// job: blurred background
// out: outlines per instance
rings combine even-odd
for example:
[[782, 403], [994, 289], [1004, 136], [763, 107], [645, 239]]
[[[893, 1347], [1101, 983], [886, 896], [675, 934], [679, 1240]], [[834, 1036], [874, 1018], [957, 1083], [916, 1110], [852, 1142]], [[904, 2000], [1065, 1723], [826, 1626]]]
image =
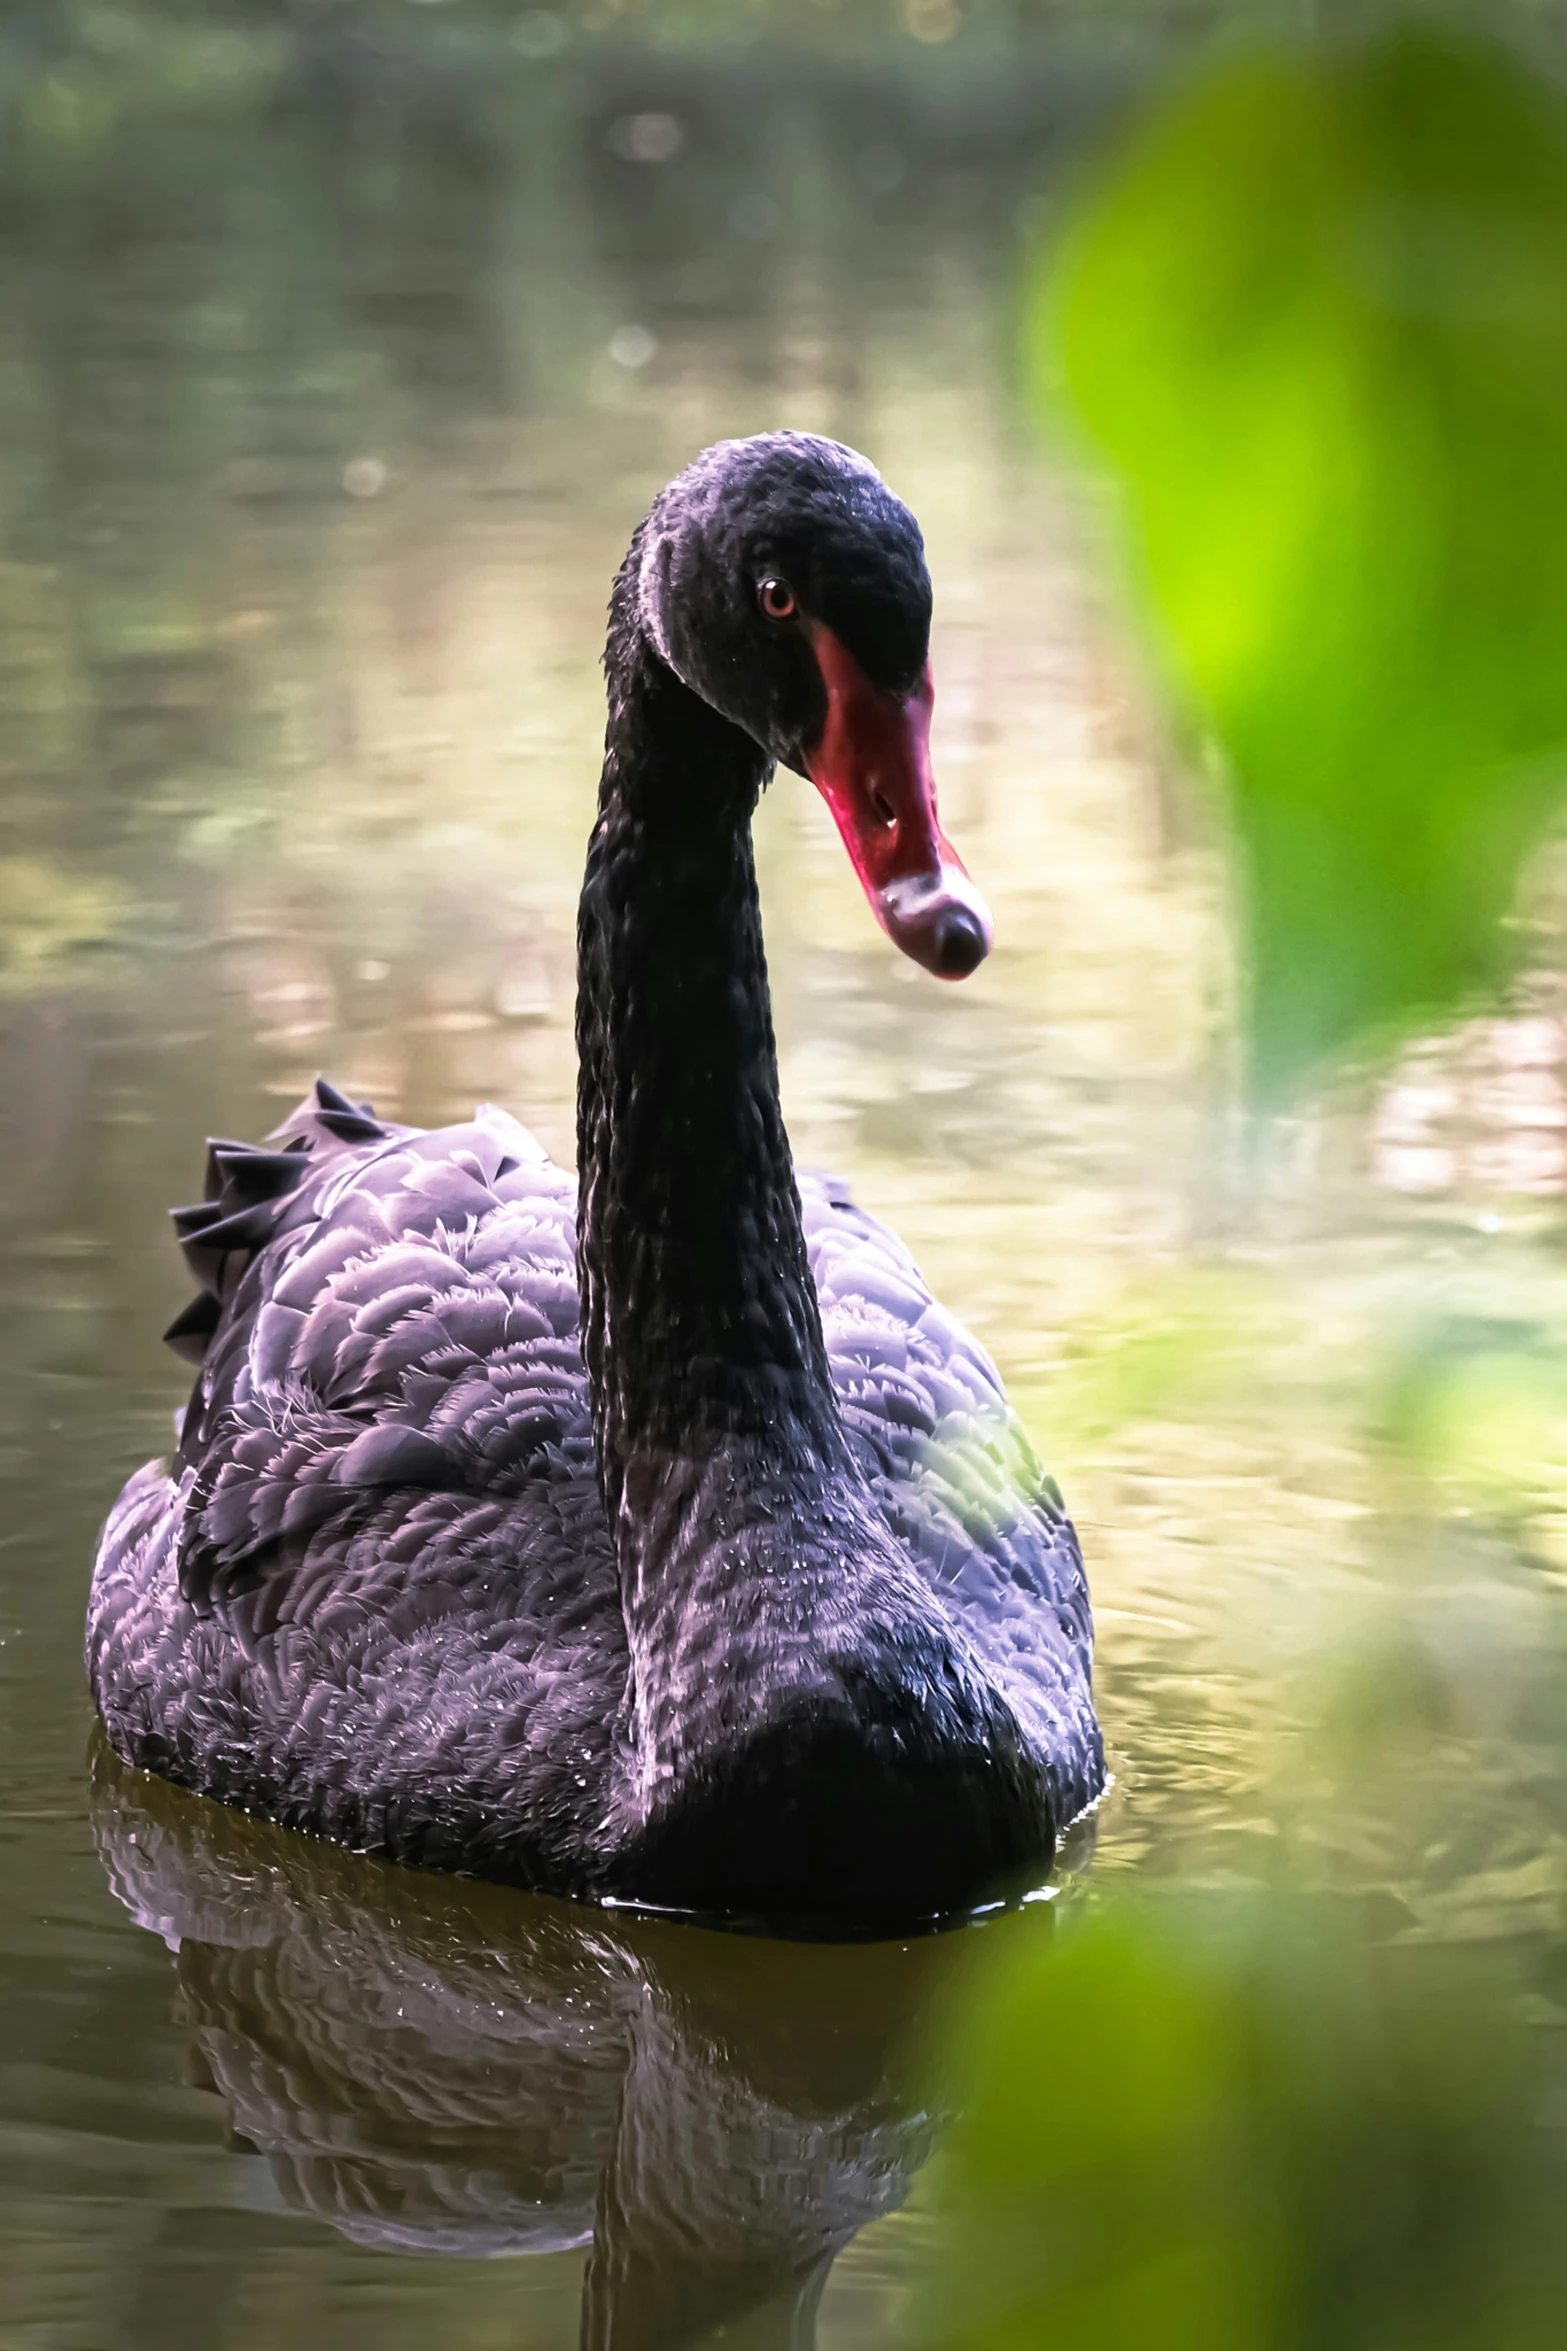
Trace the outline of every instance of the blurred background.
[[[1494, 726], [1442, 805], [1474, 906], [1387, 853], [1387, 893], [1267, 894], [1302, 867], [1255, 814], [1295, 773], [1249, 720], [1159, 533], [1216, 544], [1237, 608], [1267, 608], [1267, 579], [1180, 423], [1212, 379], [1241, 380], [1224, 337], [1173, 362], [1157, 301], [1190, 317], [1182, 249], [1150, 223], [1243, 222], [1280, 202], [1268, 108], [1373, 55], [1383, 110], [1327, 180], [1372, 190], [1380, 123], [1427, 123], [1382, 13], [1043, 0], [14, 0], [0, 24], [0, 2340], [27, 2348], [572, 2340], [584, 2250], [508, 2263], [412, 2259], [353, 2241], [284, 2190], [207, 2082], [191, 2078], [169, 1959], [110, 1896], [89, 1819], [80, 1626], [97, 1525], [124, 1476], [167, 1442], [182, 1370], [157, 1335], [186, 1296], [164, 1211], [197, 1189], [203, 1136], [262, 1134], [321, 1069], [399, 1119], [438, 1123], [495, 1098], [572, 1157], [575, 894], [597, 781], [607, 586], [653, 492], [710, 440], [790, 424], [864, 449], [924, 526], [937, 593], [935, 758], [945, 821], [995, 910], [998, 948], [963, 991], [895, 963], [846, 869], [826, 810], [785, 776], [757, 830], [786, 1109], [797, 1156], [847, 1174], [994, 1355], [1084, 1538], [1101, 1641], [1098, 1687], [1117, 1782], [1056, 1902], [988, 1931], [995, 1979], [955, 1996], [948, 2039], [967, 2053], [971, 2120], [837, 2258], [816, 2314], [825, 2344], [1040, 2341], [1048, 2312], [1102, 2343], [1531, 2342], [1560, 2327], [1563, 2277], [1528, 2231], [1560, 2179], [1567, 1890], [1567, 869], [1553, 840], [1561, 714]], [[1537, 156], [1522, 198], [1487, 164], [1476, 280], [1522, 321], [1516, 351], [1482, 302], [1466, 333], [1540, 407], [1472, 494], [1501, 519], [1482, 574], [1461, 574], [1463, 612], [1505, 580], [1544, 616], [1493, 631], [1471, 702], [1512, 712], [1556, 658], [1557, 14], [1492, 9], [1518, 43], [1481, 145]], [[1255, 458], [1231, 482], [1237, 508], [1317, 514], [1350, 446], [1427, 449], [1426, 473], [1371, 536], [1401, 548], [1475, 440], [1421, 439], [1400, 344], [1356, 441]], [[1351, 832], [1381, 788], [1370, 717], [1313, 837], [1380, 873]], [[1262, 55], [1284, 76], [1229, 148], [1197, 109]], [[1340, 662], [1390, 674], [1346, 624], [1267, 707], [1319, 707]], [[1467, 150], [1454, 90], [1480, 87], [1465, 51], [1439, 90], [1420, 168]], [[1474, 952], [1416, 949], [1337, 983], [1409, 910]], [[1258, 1038], [1311, 1063], [1250, 1108]], [[645, 2340], [785, 2340], [714, 2332], [694, 2296]], [[1399, 784], [1383, 841], [1409, 834], [1438, 752]], [[1306, 608], [1345, 611], [1344, 576], [1307, 568]], [[1326, 972], [1321, 1019], [1262, 1015]]]

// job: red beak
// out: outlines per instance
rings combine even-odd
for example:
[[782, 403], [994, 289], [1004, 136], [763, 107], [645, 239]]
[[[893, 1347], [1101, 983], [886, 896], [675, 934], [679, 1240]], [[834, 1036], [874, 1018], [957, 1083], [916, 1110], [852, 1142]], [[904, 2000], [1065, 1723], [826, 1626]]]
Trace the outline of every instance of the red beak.
[[838, 638], [819, 623], [806, 622], [827, 692], [827, 718], [817, 743], [804, 754], [807, 771], [830, 808], [877, 919], [898, 948], [939, 978], [966, 978], [989, 953], [993, 932], [988, 909], [940, 827], [929, 752], [929, 733], [934, 694], [929, 666], [912, 694], [903, 699], [875, 688]]

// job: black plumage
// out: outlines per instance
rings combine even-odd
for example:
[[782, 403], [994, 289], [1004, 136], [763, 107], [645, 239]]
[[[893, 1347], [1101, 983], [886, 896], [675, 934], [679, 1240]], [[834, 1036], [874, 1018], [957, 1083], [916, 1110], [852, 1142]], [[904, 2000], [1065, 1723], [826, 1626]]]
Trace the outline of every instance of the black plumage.
[[104, 1532], [88, 1625], [88, 1672], [112, 1740], [127, 1758], [232, 1803], [398, 1859], [517, 1882], [834, 1931], [873, 1931], [956, 1909], [1041, 1870], [1061, 1827], [1098, 1795], [1104, 1767], [1091, 1702], [1089, 1604], [1075, 1537], [980, 1347], [936, 1306], [900, 1244], [837, 1185], [794, 1171], [782, 1122], [749, 826], [772, 762], [805, 765], [822, 724], [823, 686], [804, 635], [781, 637], [755, 618], [753, 583], [783, 562], [890, 710], [921, 663], [930, 602], [916, 525], [863, 461], [827, 443], [777, 436], [711, 451], [658, 501], [621, 570], [611, 609], [607, 751], [579, 927], [579, 1175], [573, 1183], [503, 1111], [430, 1134], [385, 1123], [323, 1081], [265, 1151], [211, 1145], [205, 1211], [176, 1212], [184, 1252], [206, 1296], [168, 1334], [186, 1355], [207, 1340], [176, 1460], [132, 1479]]

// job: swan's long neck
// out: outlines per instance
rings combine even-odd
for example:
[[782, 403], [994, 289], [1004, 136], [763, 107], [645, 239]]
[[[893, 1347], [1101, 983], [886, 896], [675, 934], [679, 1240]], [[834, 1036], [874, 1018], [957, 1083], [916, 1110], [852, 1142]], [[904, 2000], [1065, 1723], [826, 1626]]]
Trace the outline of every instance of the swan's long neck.
[[778, 1470], [841, 1463], [843, 1449], [782, 1115], [751, 838], [751, 818], [767, 767], [759, 747], [680, 683], [631, 627], [612, 633], [606, 760], [579, 915], [579, 1253], [583, 1334], [603, 1484], [613, 1523], [624, 1499], [636, 1511], [637, 1465], [711, 1461], [733, 1443]]

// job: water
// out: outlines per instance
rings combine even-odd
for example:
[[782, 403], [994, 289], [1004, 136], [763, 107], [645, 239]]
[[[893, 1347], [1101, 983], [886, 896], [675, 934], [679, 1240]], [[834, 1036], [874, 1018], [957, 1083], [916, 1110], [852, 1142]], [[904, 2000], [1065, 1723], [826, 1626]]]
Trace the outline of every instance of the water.
[[969, 75], [565, 46], [494, 77], [460, 45], [380, 46], [325, 29], [286, 53], [269, 34], [103, 116], [114, 58], [83, 75], [6, 55], [31, 108], [0, 218], [1, 1117], [0, 1526], [0, 2333], [26, 2349], [368, 2343], [797, 2341], [807, 2318], [833, 2350], [907, 2341], [941, 2204], [926, 2163], [947, 2095], [929, 2026], [990, 1934], [1048, 1934], [1052, 1911], [907, 1949], [807, 1954], [394, 1874], [173, 1797], [94, 1756], [78, 1644], [94, 1531], [124, 1474], [167, 1443], [183, 1375], [156, 1339], [187, 1293], [163, 1211], [194, 1192], [206, 1134], [259, 1135], [322, 1068], [398, 1118], [438, 1122], [495, 1097], [570, 1158], [573, 904], [595, 787], [607, 581], [649, 495], [705, 440], [788, 421], [866, 448], [923, 519], [937, 588], [935, 753], [946, 821], [996, 912], [998, 953], [963, 990], [934, 988], [876, 933], [815, 796], [780, 778], [758, 834], [786, 1107], [799, 1157], [847, 1173], [991, 1348], [1079, 1518], [1101, 1626], [1100, 1697], [1118, 1783], [1063, 1903], [1138, 1871], [1220, 1882], [1266, 1874], [1281, 1851], [1415, 1935], [1515, 1943], [1556, 2015], [1567, 1807], [1567, 1445], [1557, 1398], [1567, 1316], [1558, 1197], [1567, 1179], [1560, 890], [1542, 870], [1519, 1000], [1265, 1137], [1228, 1110], [1232, 985], [1219, 828], [1163, 739], [1110, 593], [1097, 495], [1015, 412], [1003, 322], [1013, 235], [1097, 86], [1075, 67]]

